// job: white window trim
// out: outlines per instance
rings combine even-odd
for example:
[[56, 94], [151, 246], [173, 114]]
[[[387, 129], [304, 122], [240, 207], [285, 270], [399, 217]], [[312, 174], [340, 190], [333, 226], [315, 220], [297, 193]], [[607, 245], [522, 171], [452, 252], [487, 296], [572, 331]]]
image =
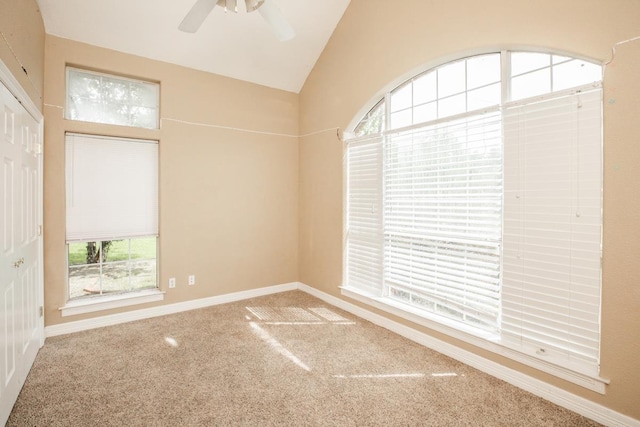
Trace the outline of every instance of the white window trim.
[[497, 336], [450, 320], [444, 317], [414, 309], [404, 304], [397, 304], [386, 298], [367, 295], [347, 286], [341, 286], [341, 294], [357, 301], [368, 305], [403, 319], [483, 349], [555, 376], [601, 394], [605, 394], [605, 387], [611, 380], [594, 374], [572, 370], [525, 354], [504, 346], [497, 342]]
[[160, 301], [163, 301], [165, 292], [155, 289], [136, 291], [113, 295], [103, 295], [92, 297], [77, 299], [70, 301], [64, 306], [59, 308], [63, 317], [95, 312], [100, 311], [123, 307]]

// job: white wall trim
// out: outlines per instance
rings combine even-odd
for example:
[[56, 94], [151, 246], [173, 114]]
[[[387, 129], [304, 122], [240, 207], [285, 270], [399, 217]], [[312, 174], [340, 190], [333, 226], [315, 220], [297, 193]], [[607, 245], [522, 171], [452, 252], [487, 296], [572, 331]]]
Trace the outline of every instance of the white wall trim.
[[299, 289], [336, 307], [344, 310], [424, 346], [457, 360], [533, 394], [605, 425], [612, 426], [619, 426], [640, 427], [640, 421], [615, 411], [515, 370], [443, 341], [343, 300], [301, 283]]
[[298, 289], [299, 285], [297, 282], [290, 283], [266, 287], [205, 298], [126, 312], [59, 324], [46, 327], [45, 332], [46, 337], [50, 337], [77, 332], [102, 327], [171, 314], [252, 298], [277, 293]]

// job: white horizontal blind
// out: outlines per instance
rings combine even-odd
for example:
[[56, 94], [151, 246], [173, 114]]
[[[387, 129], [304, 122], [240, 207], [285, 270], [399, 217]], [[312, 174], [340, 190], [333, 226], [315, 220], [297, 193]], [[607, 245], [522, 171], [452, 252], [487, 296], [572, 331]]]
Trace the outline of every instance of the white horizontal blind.
[[569, 367], [597, 369], [599, 354], [599, 329], [601, 264], [601, 195], [602, 183], [601, 88], [592, 91], [509, 108], [504, 112], [505, 164], [503, 290], [502, 338], [504, 344]]
[[119, 138], [112, 138], [68, 133], [66, 137], [66, 241], [87, 241], [129, 237], [152, 236], [158, 234], [158, 142]]
[[501, 118], [499, 112], [476, 115], [429, 126], [387, 137], [385, 149], [385, 284], [388, 297], [488, 330], [497, 330], [499, 313], [502, 186]]
[[345, 285], [375, 296], [381, 296], [383, 263], [382, 224], [382, 141], [381, 136], [362, 141], [349, 143], [346, 150], [347, 178], [347, 236], [345, 274]]

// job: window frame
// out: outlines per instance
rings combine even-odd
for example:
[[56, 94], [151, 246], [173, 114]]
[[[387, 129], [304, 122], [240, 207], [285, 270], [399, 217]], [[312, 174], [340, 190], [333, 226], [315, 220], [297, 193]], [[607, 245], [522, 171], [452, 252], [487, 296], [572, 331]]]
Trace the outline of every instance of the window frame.
[[[347, 286], [346, 248], [348, 222], [345, 215], [343, 235], [345, 243], [343, 277], [342, 294], [351, 298], [439, 332], [536, 368], [600, 393], [604, 393], [604, 387], [609, 381], [591, 372], [579, 372], [566, 367], [542, 360], [502, 345], [496, 335], [486, 331], [482, 331], [428, 312], [413, 308], [386, 298], [382, 294], [376, 297]], [[392, 130], [390, 118], [391, 114], [390, 99], [392, 92], [418, 77], [448, 64], [467, 59], [474, 56], [464, 56], [441, 64], [416, 74], [385, 92], [383, 96], [374, 98], [373, 107], [367, 110], [365, 114], [357, 116], [352, 121], [350, 129], [358, 129], [359, 125], [371, 115], [375, 109], [382, 107], [384, 111], [384, 123], [379, 134], [360, 134], [347, 139], [348, 143], [367, 140], [371, 138], [383, 138], [389, 135], [423, 126], [425, 123], [416, 123]], [[576, 87], [555, 92], [552, 90], [547, 93], [530, 98], [522, 98], [511, 101], [511, 79], [509, 62], [512, 51], [504, 50], [500, 52], [501, 62], [501, 100], [498, 106], [466, 112], [434, 120], [426, 123], [435, 123], [442, 121], [448, 121], [489, 111], [493, 111], [535, 99], [555, 98], [561, 94], [575, 91]], [[345, 167], [344, 192], [345, 206], [348, 206], [348, 178]], [[553, 56], [566, 56], [561, 53], [549, 52], [539, 52], [550, 55], [549, 71], [553, 72]], [[603, 86], [601, 78], [597, 83], [581, 85], [584, 89]], [[497, 52], [478, 52], [478, 56]], [[573, 60], [583, 60], [579, 57], [569, 56]], [[584, 60], [597, 65], [601, 65], [592, 61]]]

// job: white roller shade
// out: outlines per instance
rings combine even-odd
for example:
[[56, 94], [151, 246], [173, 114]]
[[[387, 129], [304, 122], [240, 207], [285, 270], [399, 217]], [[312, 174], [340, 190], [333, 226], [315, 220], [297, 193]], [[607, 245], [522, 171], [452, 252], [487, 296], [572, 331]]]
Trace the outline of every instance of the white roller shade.
[[66, 241], [85, 241], [158, 235], [158, 142], [120, 138], [114, 138], [68, 133], [66, 139]]
[[567, 366], [597, 368], [599, 356], [599, 333], [601, 262], [602, 116], [602, 90], [597, 90], [509, 108], [504, 113], [505, 159], [503, 286], [502, 295], [502, 337], [504, 343], [517, 349]]
[[381, 295], [383, 263], [382, 220], [382, 137], [349, 143], [346, 150], [347, 180], [347, 238], [345, 272], [345, 282], [348, 286], [376, 296]]

